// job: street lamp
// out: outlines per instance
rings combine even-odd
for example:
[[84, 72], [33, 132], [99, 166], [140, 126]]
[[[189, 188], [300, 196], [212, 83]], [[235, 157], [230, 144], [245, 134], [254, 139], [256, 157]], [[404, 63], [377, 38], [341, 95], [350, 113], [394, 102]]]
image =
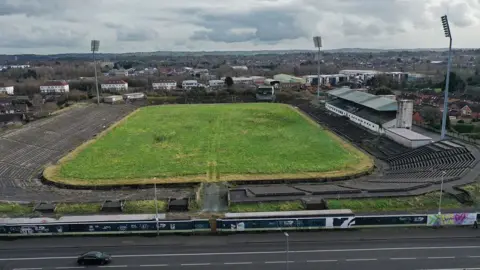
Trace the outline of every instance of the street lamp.
[[289, 234], [286, 232], [284, 232], [284, 234], [286, 238], [286, 270], [289, 270]]
[[449, 44], [448, 59], [447, 70], [445, 86], [444, 93], [444, 105], [442, 118], [441, 135], [441, 139], [444, 139], [446, 134], [446, 126], [448, 107], [448, 95], [449, 87], [450, 75], [451, 65], [452, 43], [452, 38], [451, 34], [448, 20], [447, 15], [445, 15], [441, 17], [441, 19], [445, 35], [445, 37], [449, 38]]
[[[156, 225], [157, 233], [157, 237], [159, 234], [159, 226], [158, 209], [158, 205], [157, 194], [156, 183], [154, 183], [154, 192], [155, 206], [156, 216], [155, 214], [156, 220]], [[156, 178], [154, 178], [154, 181], [156, 181]]]
[[317, 97], [319, 100], [320, 92], [320, 68], [321, 70], [320, 61], [320, 56], [322, 44], [322, 40], [321, 36], [315, 36], [313, 39], [315, 48], [318, 48], [317, 59], [317, 76], [318, 80], [317, 89]]
[[438, 213], [440, 216], [441, 212], [441, 208], [442, 200], [443, 191], [444, 177], [446, 173], [445, 171], [442, 171], [441, 182], [440, 193], [438, 209]]
[[97, 69], [97, 67], [95, 57], [95, 52], [98, 52], [99, 48], [100, 42], [99, 40], [91, 40], [91, 48], [93, 59], [95, 74], [95, 83], [97, 98], [97, 104], [101, 103], [100, 102], [98, 86]]

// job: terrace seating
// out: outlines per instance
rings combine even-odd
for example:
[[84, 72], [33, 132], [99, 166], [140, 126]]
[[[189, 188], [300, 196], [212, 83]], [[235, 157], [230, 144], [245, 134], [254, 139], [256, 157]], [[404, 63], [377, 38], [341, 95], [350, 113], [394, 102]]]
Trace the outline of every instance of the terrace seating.
[[382, 159], [405, 152], [409, 149], [383, 136], [379, 136], [353, 123], [347, 119], [333, 114], [327, 111], [318, 109], [313, 109], [307, 105], [299, 105], [298, 107], [307, 113], [313, 118], [325, 126], [363, 148], [376, 157]]
[[387, 162], [390, 167], [385, 173], [384, 179], [380, 179], [370, 180], [373, 182], [396, 181], [394, 182], [419, 182], [423, 181], [432, 182], [439, 182], [443, 176], [445, 182], [459, 179], [467, 174], [469, 170], [476, 164], [476, 158], [469, 150], [460, 144], [449, 141], [440, 141], [435, 143], [418, 148], [386, 159]]
[[51, 118], [33, 122], [21, 129], [10, 131], [0, 137], [0, 180], [0, 187], [16, 187], [30, 185], [28, 183], [38, 170], [47, 164], [56, 160], [69, 151], [100, 132], [107, 126], [123, 117], [127, 113], [131, 112], [136, 107], [132, 106], [100, 106], [93, 109], [73, 109], [56, 116], [54, 120]]

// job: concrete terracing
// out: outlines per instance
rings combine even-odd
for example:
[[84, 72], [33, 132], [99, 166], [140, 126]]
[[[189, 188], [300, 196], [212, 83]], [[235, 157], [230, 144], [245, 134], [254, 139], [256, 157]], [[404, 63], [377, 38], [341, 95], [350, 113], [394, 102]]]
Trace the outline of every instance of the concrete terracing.
[[[0, 201], [22, 201], [26, 202], [37, 201], [54, 201], [59, 202], [88, 201], [97, 202], [105, 200], [128, 199], [144, 199], [153, 197], [153, 191], [149, 189], [124, 189], [107, 191], [95, 190], [66, 190], [43, 184], [39, 179], [40, 171], [47, 165], [53, 163], [70, 151], [74, 149], [84, 142], [92, 138], [109, 126], [137, 108], [131, 105], [102, 105], [90, 105], [86, 107], [70, 109], [55, 116], [46, 119], [33, 122], [19, 129], [11, 130], [0, 135]], [[183, 197], [191, 194], [192, 189], [178, 189], [164, 188], [158, 194], [159, 198]]]
[[293, 184], [283, 185], [277, 184], [265, 186], [248, 185], [236, 187], [230, 191], [230, 202], [237, 203], [269, 202], [294, 200], [306, 198], [362, 198], [385, 197], [397, 197], [419, 195], [439, 190], [443, 178], [445, 191], [455, 196], [465, 194], [462, 190], [456, 187], [475, 182], [480, 172], [480, 152], [477, 147], [461, 142], [449, 140], [437, 141], [429, 145], [415, 149], [408, 149], [384, 137], [372, 133], [354, 124], [343, 118], [331, 114], [324, 110], [306, 105], [298, 106], [315, 120], [369, 153], [377, 158], [377, 170], [374, 175], [366, 176], [352, 180], [340, 181], [329, 181], [319, 180], [317, 184]]

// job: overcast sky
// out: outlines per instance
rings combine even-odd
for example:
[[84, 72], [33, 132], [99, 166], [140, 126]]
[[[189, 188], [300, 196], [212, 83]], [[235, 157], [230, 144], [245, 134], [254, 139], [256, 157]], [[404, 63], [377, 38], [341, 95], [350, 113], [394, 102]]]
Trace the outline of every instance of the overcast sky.
[[309, 49], [313, 47], [312, 36], [319, 35], [323, 36], [324, 49], [345, 48], [442, 48], [448, 45], [441, 26], [440, 17], [448, 12], [455, 46], [466, 48], [480, 47], [480, 0], [0, 0], [0, 54], [88, 52], [91, 38], [101, 40], [101, 52], [176, 51], [288, 49]]

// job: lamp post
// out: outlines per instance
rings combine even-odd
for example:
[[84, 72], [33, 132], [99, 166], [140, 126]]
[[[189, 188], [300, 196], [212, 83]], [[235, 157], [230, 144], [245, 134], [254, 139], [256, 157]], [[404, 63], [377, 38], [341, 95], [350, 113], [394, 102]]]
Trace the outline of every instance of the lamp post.
[[91, 40], [91, 48], [93, 59], [95, 74], [95, 85], [97, 97], [97, 104], [101, 103], [100, 102], [98, 86], [97, 69], [97, 67], [95, 57], [95, 52], [98, 52], [99, 48], [100, 42], [99, 40]]
[[447, 71], [445, 83], [444, 96], [444, 102], [442, 118], [441, 135], [441, 139], [444, 139], [446, 134], [446, 126], [448, 107], [448, 93], [449, 89], [450, 73], [451, 68], [452, 40], [447, 14], [441, 17], [441, 19], [445, 35], [445, 37], [449, 38], [449, 45], [448, 58]]
[[286, 232], [284, 232], [284, 234], [286, 238], [286, 270], [289, 270], [289, 234]]
[[157, 194], [156, 183], [154, 183], [154, 192], [155, 206], [156, 216], [155, 214], [156, 220], [156, 225], [157, 233], [157, 237], [159, 234], [159, 226], [158, 209], [158, 205]]
[[441, 209], [442, 199], [443, 191], [444, 177], [446, 173], [445, 171], [442, 171], [441, 182], [440, 192], [439, 201], [438, 210], [438, 214], [441, 215]]
[[317, 99], [319, 99], [320, 93], [320, 83], [321, 85], [320, 76], [321, 69], [320, 60], [320, 56], [322, 44], [322, 40], [321, 36], [315, 36], [313, 39], [315, 48], [318, 48], [317, 59], [317, 78], [318, 82], [317, 87]]

